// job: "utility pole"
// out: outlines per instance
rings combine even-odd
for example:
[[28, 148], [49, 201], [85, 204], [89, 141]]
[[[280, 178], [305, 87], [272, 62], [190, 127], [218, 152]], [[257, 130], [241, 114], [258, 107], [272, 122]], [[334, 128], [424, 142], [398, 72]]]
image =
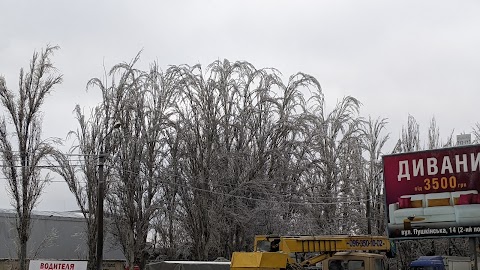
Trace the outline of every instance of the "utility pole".
[[473, 270], [478, 270], [478, 264], [477, 247], [477, 241], [476, 237], [469, 237], [470, 250], [472, 255], [471, 256], [473, 263]]
[[104, 226], [103, 224], [104, 214], [105, 178], [104, 171], [105, 154], [102, 150], [98, 157], [98, 172], [99, 174], [97, 190], [97, 216], [96, 214], [97, 222], [97, 243], [96, 247], [97, 261], [97, 270], [102, 270], [103, 255], [104, 233], [103, 234]]
[[104, 208], [105, 186], [105, 179], [104, 166], [106, 155], [104, 147], [103, 142], [114, 130], [121, 127], [121, 124], [117, 122], [112, 127], [105, 135], [100, 141], [100, 152], [98, 156], [98, 173], [97, 200], [97, 210], [96, 214], [97, 224], [97, 243], [96, 247], [97, 263], [97, 270], [102, 270], [103, 256], [104, 234]]

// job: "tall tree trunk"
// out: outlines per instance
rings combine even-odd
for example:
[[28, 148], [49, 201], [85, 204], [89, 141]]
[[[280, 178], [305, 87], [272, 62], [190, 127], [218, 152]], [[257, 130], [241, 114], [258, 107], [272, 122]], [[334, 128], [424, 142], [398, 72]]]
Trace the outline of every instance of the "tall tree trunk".
[[25, 270], [27, 269], [26, 265], [27, 253], [27, 247], [28, 237], [25, 231], [26, 230], [25, 226], [21, 226], [20, 231], [21, 231], [20, 236], [20, 243], [19, 258], [19, 262], [20, 270]]
[[366, 196], [366, 210], [367, 228], [367, 234], [370, 235], [372, 234], [372, 223], [371, 218], [372, 220], [371, 213], [371, 200], [370, 191], [367, 187]]

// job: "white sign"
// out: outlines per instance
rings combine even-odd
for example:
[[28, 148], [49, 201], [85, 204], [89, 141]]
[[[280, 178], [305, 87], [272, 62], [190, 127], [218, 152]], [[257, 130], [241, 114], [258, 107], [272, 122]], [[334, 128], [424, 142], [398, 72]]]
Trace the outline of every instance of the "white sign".
[[29, 270], [86, 270], [87, 268], [87, 261], [57, 261], [35, 260], [31, 260], [29, 266]]
[[471, 143], [471, 134], [459, 134], [461, 135], [457, 135], [457, 145], [459, 146], [466, 145], [470, 145]]

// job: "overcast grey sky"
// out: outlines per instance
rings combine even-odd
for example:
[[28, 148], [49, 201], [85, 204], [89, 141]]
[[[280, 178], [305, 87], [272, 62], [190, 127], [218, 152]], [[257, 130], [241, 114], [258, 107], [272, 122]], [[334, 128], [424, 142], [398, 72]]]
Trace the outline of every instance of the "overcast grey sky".
[[[217, 59], [246, 60], [258, 68], [271, 67], [279, 69], [287, 80], [289, 75], [301, 71], [315, 76], [322, 86], [329, 107], [348, 94], [362, 101], [361, 115], [387, 118], [392, 146], [397, 139], [410, 114], [418, 120], [423, 141], [426, 136], [430, 119], [435, 116], [442, 138], [446, 138], [454, 128], [454, 134], [469, 133], [480, 119], [476, 112], [480, 98], [480, 2], [472, 0], [452, 1], [433, 0], [429, 1], [362, 1], [358, 0], [306, 1], [260, 0], [176, 1], [67, 1], [63, 0], [25, 1], [0, 1], [0, 75], [5, 76], [9, 89], [17, 90], [19, 67], [27, 67], [33, 51], [43, 49], [47, 43], [60, 46], [53, 59], [60, 72], [64, 74], [64, 83], [55, 89], [44, 105], [44, 137], [65, 137], [68, 131], [77, 128], [72, 111], [77, 103], [88, 110], [101, 100], [96, 90], [85, 91], [86, 82], [93, 77], [103, 77], [104, 69], [122, 61], [129, 61], [143, 48], [139, 68], [147, 68], [149, 63], [156, 61], [165, 69], [168, 65], [189, 64], [201, 64], [205, 66]], [[65, 183], [55, 182], [47, 188], [37, 209], [62, 211], [78, 209]], [[0, 208], [10, 208], [4, 188], [0, 188]], [[5, 186], [5, 179], [0, 177], [1, 187]]]

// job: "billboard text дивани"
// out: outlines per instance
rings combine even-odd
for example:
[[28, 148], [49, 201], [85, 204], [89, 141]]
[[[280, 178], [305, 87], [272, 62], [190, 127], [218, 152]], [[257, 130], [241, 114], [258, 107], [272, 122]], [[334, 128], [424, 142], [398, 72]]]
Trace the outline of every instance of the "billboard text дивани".
[[385, 190], [388, 224], [388, 233], [390, 238], [427, 238], [447, 236], [451, 237], [480, 236], [480, 145], [466, 146], [388, 155], [383, 156]]

